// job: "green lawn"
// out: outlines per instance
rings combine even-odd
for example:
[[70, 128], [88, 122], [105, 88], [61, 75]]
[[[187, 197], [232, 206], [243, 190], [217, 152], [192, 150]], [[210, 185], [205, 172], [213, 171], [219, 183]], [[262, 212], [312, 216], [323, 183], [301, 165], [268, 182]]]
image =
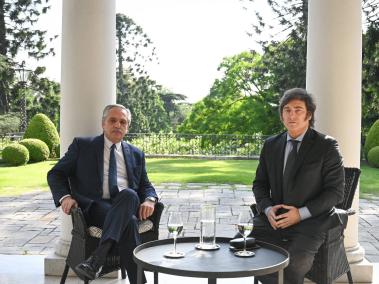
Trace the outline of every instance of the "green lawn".
[[48, 190], [46, 178], [47, 171], [56, 163], [55, 159], [54, 161], [49, 161], [31, 164], [28, 164], [24, 166], [14, 167], [7, 167], [3, 164], [0, 164], [0, 196], [19, 195], [23, 193], [38, 189]]
[[150, 180], [155, 183], [170, 182], [193, 183], [201, 182], [208, 183], [219, 183], [242, 184], [251, 184], [258, 161], [254, 160], [211, 160], [177, 159], [148, 159], [147, 166]]
[[[257, 161], [253, 160], [208, 160], [186, 159], [164, 159], [152, 158], [147, 160], [147, 166], [150, 180], [155, 184], [167, 182], [194, 183], [200, 182], [205, 183], [212, 183], [251, 184], [256, 171]], [[18, 195], [30, 191], [37, 189], [47, 190], [46, 173], [56, 162], [55, 160], [18, 167], [10, 167], [0, 164], [0, 196]], [[360, 189], [362, 196], [367, 193], [379, 196], [379, 169], [371, 168], [363, 162], [361, 166], [362, 171], [361, 178]]]

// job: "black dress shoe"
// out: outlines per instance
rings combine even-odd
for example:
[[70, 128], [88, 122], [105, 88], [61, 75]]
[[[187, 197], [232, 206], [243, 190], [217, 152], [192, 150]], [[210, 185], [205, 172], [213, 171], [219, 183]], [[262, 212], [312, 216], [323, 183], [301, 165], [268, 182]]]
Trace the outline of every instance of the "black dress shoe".
[[92, 280], [96, 279], [99, 275], [102, 269], [102, 265], [101, 265], [98, 257], [96, 256], [90, 256], [89, 258], [75, 267], [75, 270], [79, 277], [83, 280], [87, 279]]

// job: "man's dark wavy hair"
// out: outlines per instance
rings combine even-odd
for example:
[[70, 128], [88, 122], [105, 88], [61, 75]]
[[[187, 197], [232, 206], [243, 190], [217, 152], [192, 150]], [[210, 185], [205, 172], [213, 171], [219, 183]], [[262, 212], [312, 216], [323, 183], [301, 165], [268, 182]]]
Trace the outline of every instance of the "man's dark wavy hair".
[[284, 93], [281, 99], [280, 98], [279, 107], [280, 116], [282, 119], [282, 114], [284, 106], [288, 104], [290, 101], [295, 100], [300, 100], [304, 102], [305, 103], [308, 114], [311, 114], [311, 118], [309, 122], [310, 126], [310, 127], [314, 127], [315, 117], [314, 113], [316, 109], [316, 105], [314, 101], [313, 96], [304, 89], [300, 88], [295, 88], [285, 91]]

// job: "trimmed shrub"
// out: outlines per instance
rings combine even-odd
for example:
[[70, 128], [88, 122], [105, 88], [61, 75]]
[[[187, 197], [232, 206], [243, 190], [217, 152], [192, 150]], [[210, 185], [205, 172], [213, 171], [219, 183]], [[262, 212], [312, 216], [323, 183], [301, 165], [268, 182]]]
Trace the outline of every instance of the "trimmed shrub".
[[376, 146], [379, 146], [379, 120], [377, 120], [371, 127], [367, 135], [364, 147], [364, 151], [366, 158], [368, 158], [368, 154], [371, 149]]
[[20, 144], [25, 146], [28, 149], [29, 153], [30, 161], [33, 162], [38, 162], [47, 160], [50, 154], [49, 148], [48, 147], [46, 143], [41, 140], [32, 138], [28, 138], [30, 139], [24, 139], [19, 142]]
[[368, 153], [368, 163], [372, 166], [378, 168], [379, 168], [379, 146], [374, 146], [376, 147], [371, 148], [369, 152]]
[[2, 157], [3, 161], [11, 165], [16, 166], [25, 165], [29, 160], [29, 154], [28, 149], [24, 146], [20, 144], [16, 143], [15, 143], [5, 147], [2, 152]]
[[49, 118], [45, 115], [40, 113], [34, 116], [31, 120], [24, 134], [24, 138], [35, 138], [41, 140], [46, 143], [49, 149], [50, 153], [50, 157], [57, 157], [56, 152], [55, 154], [56, 149], [56, 145], [59, 145], [60, 141], [59, 140], [59, 135], [56, 128]]
[[19, 132], [20, 123], [20, 119], [18, 115], [14, 113], [7, 113], [9, 114], [0, 115], [0, 134], [9, 133]]

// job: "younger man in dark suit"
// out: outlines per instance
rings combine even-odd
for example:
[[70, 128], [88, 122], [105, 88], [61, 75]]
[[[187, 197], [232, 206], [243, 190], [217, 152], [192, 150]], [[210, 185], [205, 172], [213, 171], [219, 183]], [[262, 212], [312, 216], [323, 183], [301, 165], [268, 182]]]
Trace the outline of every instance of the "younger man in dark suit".
[[[274, 243], [287, 249], [290, 254], [290, 262], [284, 273], [285, 283], [292, 284], [298, 284], [303, 283], [305, 275], [311, 268], [315, 255], [325, 238], [326, 232], [329, 228], [340, 225], [340, 219], [334, 214], [334, 206], [338, 204], [343, 200], [344, 188], [344, 172], [342, 158], [336, 141], [332, 137], [319, 133], [313, 129], [316, 106], [311, 95], [305, 89], [295, 88], [285, 92], [280, 101], [280, 117], [287, 131], [267, 139], [264, 144], [253, 184], [253, 189], [259, 214], [254, 219], [254, 229], [251, 235], [262, 240]], [[270, 276], [259, 279], [264, 283], [272, 283], [274, 277]]]
[[157, 197], [155, 190], [149, 181], [146, 171], [144, 154], [137, 148], [123, 141], [131, 121], [131, 115], [129, 110], [121, 105], [114, 104], [106, 106], [103, 112], [102, 122], [103, 134], [95, 137], [83, 137], [75, 138], [64, 156], [49, 172], [47, 177], [56, 207], [61, 206], [64, 213], [69, 214], [72, 207], [79, 207], [83, 210], [87, 224], [102, 228], [103, 232], [99, 247], [91, 257], [76, 267], [76, 272], [83, 278], [95, 279], [101, 271], [102, 266], [109, 251], [116, 245], [120, 251], [121, 261], [125, 267], [131, 284], [136, 283], [136, 265], [133, 260], [132, 255], [133, 249], [140, 243], [137, 219], [145, 219], [152, 215]]

